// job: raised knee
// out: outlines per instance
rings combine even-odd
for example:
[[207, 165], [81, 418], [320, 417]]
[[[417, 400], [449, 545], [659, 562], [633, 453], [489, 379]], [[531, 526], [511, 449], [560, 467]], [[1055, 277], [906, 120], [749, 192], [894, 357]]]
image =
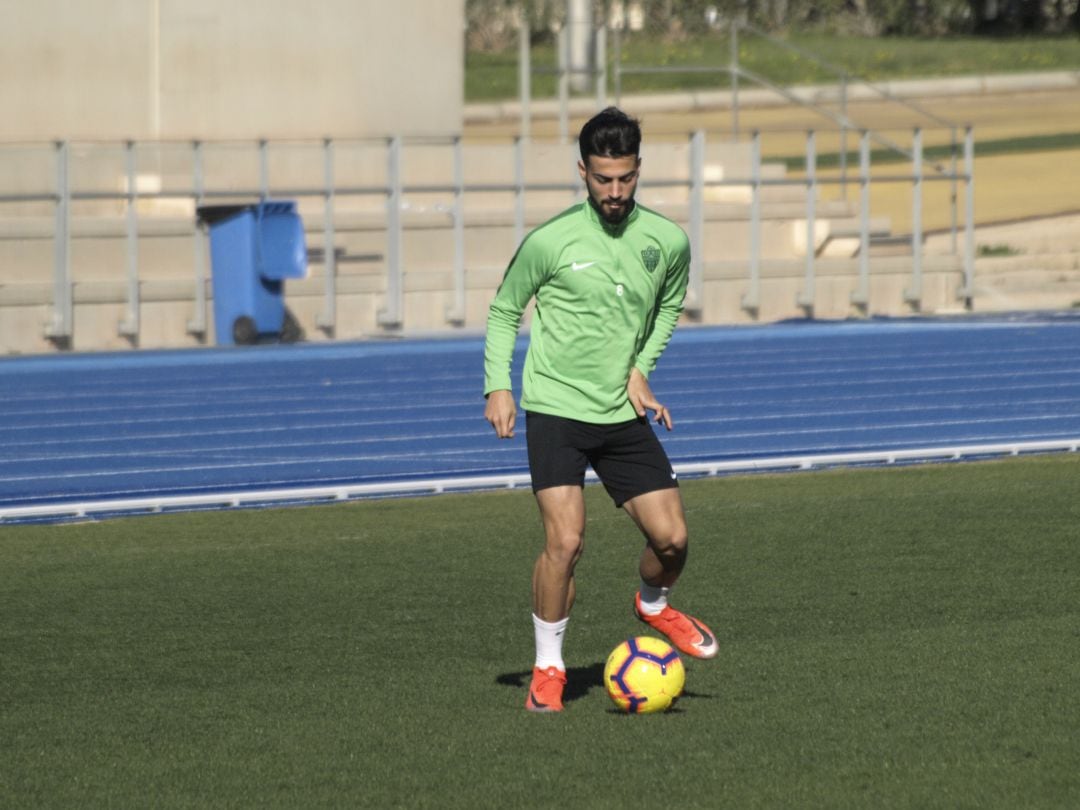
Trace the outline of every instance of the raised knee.
[[672, 527], [671, 529], [656, 536], [650, 537], [650, 543], [658, 555], [668, 557], [677, 557], [685, 554], [688, 543], [688, 534], [684, 527]]

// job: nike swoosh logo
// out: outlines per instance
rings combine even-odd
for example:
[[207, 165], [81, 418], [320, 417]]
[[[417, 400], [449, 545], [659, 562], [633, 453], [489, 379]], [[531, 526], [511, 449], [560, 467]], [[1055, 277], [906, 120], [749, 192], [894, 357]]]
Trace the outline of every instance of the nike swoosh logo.
[[580, 271], [592, 266], [597, 262], [591, 261], [589, 262], [581, 262], [583, 263], [573, 262], [570, 268], [575, 272]]
[[549, 705], [542, 702], [537, 699], [535, 692], [530, 690], [530, 699], [532, 703], [535, 708], [544, 709], [549, 708]]
[[695, 621], [691, 618], [689, 620], [692, 625], [702, 637], [701, 647], [709, 647], [715, 641], [711, 634], [705, 630]]

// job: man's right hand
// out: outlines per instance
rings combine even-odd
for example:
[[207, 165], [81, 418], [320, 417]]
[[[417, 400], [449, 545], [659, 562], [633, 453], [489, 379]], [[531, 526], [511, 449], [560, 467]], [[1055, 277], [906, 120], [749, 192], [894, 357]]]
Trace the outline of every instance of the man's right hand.
[[488, 394], [484, 415], [485, 419], [492, 425], [495, 430], [497, 437], [501, 439], [514, 437], [514, 429], [516, 417], [516, 407], [511, 390], [495, 390]]

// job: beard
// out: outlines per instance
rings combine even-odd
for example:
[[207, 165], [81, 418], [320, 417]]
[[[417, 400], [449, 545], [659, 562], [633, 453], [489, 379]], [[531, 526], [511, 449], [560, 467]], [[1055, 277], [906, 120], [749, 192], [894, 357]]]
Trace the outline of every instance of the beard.
[[589, 201], [604, 222], [610, 225], [617, 225], [623, 222], [633, 209], [635, 204], [633, 196], [619, 200], [617, 206], [605, 199], [598, 201], [590, 192]]

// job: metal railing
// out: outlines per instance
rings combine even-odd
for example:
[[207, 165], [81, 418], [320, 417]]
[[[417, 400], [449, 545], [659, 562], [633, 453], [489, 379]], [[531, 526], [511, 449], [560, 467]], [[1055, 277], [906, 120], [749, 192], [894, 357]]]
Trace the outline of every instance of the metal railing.
[[[734, 20], [729, 25], [729, 61], [727, 65], [628, 65], [623, 62], [623, 26], [598, 27], [594, 30], [592, 68], [575, 70], [569, 66], [567, 28], [558, 30], [557, 45], [558, 65], [550, 69], [532, 67], [528, 29], [523, 20], [519, 35], [519, 84], [520, 132], [527, 140], [531, 131], [531, 73], [555, 73], [558, 78], [559, 138], [564, 141], [569, 138], [569, 77], [584, 73], [595, 80], [597, 110], [606, 105], [609, 73], [607, 47], [609, 35], [613, 45], [610, 70], [615, 105], [621, 104], [623, 77], [635, 75], [707, 75], [727, 76], [730, 90], [731, 137], [738, 138], [742, 136], [740, 90], [743, 82], [765, 89], [796, 106], [805, 108], [827, 120], [838, 129], [840, 142], [838, 153], [841, 193], [846, 195], [849, 181], [848, 158], [848, 133], [868, 133], [871, 140], [905, 160], [915, 162], [915, 152], [882, 133], [860, 123], [848, 114], [852, 87], [863, 87], [871, 96], [903, 108], [915, 116], [913, 127], [921, 130], [932, 126], [949, 131], [948, 163], [919, 160], [933, 172], [952, 179], [950, 232], [953, 252], [958, 250], [959, 215], [958, 178], [963, 145], [960, 139], [961, 125], [936, 114], [878, 84], [858, 77], [811, 52], [770, 34], [746, 22]], [[741, 64], [739, 56], [739, 33], [760, 38], [771, 45], [812, 63], [836, 80], [839, 112], [812, 101]]]
[[[467, 243], [465, 201], [472, 194], [501, 194], [511, 200], [513, 233], [516, 244], [524, 237], [527, 225], [551, 214], [533, 215], [526, 198], [533, 192], [582, 193], [582, 183], [567, 170], [564, 181], [526, 181], [527, 143], [519, 137], [512, 143], [512, 180], [482, 183], [466, 177], [464, 145], [459, 136], [441, 138], [327, 139], [320, 142], [209, 142], [34, 145], [53, 154], [52, 190], [23, 190], [0, 187], [0, 219], [7, 205], [46, 203], [52, 204], [52, 297], [45, 335], [61, 345], [71, 340], [74, 326], [73, 225], [80, 221], [75, 209], [87, 203], [109, 203], [121, 207], [126, 250], [124, 315], [116, 331], [137, 344], [140, 327], [140, 291], [144, 258], [139, 245], [152, 218], [139, 214], [140, 202], [180, 198], [194, 207], [213, 199], [299, 198], [322, 202], [321, 223], [308, 216], [309, 228], [322, 230], [323, 304], [315, 324], [332, 336], [337, 325], [339, 220], [344, 200], [375, 199], [365, 210], [382, 219], [374, 228], [382, 231], [386, 282], [377, 324], [388, 331], [404, 326], [404, 274], [403, 241], [409, 228], [410, 200], [423, 195], [440, 197], [438, 212], [452, 235], [453, 249], [448, 256], [451, 297], [445, 313], [446, 326], [460, 326], [465, 322]], [[970, 128], [964, 135], [964, 167], [959, 173], [925, 173], [920, 130], [913, 133], [912, 162], [908, 172], [874, 176], [871, 171], [870, 132], [860, 133], [858, 175], [852, 180], [817, 173], [816, 132], [806, 133], [805, 177], [772, 177], [763, 167], [759, 132], [752, 135], [748, 169], [716, 179], [707, 175], [707, 133], [698, 130], [689, 137], [685, 175], [642, 178], [642, 199], [662, 189], [677, 189], [687, 199], [683, 223], [691, 240], [692, 256], [687, 308], [700, 314], [704, 302], [705, 226], [710, 217], [707, 190], [725, 186], [747, 189], [750, 197], [745, 214], [750, 237], [742, 308], [754, 314], [761, 306], [762, 224], [768, 215], [761, 191], [772, 186], [798, 187], [805, 192], [806, 248], [804, 277], [797, 304], [813, 315], [816, 275], [815, 229], [822, 185], [851, 181], [859, 185], [858, 283], [851, 302], [865, 308], [870, 304], [870, 184], [898, 183], [910, 186], [912, 202], [911, 267], [905, 298], [916, 309], [922, 296], [922, 192], [926, 181], [948, 181], [963, 184], [966, 190], [963, 282], [957, 297], [970, 299], [974, 262], [973, 205], [973, 140]], [[190, 334], [205, 336], [207, 329], [207, 241], [192, 217], [191, 315], [186, 324]], [[140, 186], [139, 154], [166, 148], [184, 153], [188, 170], [151, 189]], [[73, 184], [72, 175], [90, 176], [82, 163], [93, 162], [98, 152], [123, 152], [123, 188]], [[433, 148], [448, 154], [449, 171], [431, 183], [407, 179], [408, 150], [416, 147]], [[342, 150], [361, 148], [381, 154], [383, 180], [367, 182], [339, 175]], [[240, 147], [256, 153], [257, 175], [253, 184], [239, 184], [219, 173], [236, 173], [240, 161], [231, 159], [211, 172], [207, 167], [208, 151]], [[281, 181], [271, 175], [271, 152], [283, 147], [302, 151], [310, 167], [305, 171], [290, 171]], [[50, 271], [43, 267], [28, 280], [43, 281]], [[5, 238], [19, 238], [9, 223]], [[4, 147], [0, 145], [0, 168], [4, 162]]]

